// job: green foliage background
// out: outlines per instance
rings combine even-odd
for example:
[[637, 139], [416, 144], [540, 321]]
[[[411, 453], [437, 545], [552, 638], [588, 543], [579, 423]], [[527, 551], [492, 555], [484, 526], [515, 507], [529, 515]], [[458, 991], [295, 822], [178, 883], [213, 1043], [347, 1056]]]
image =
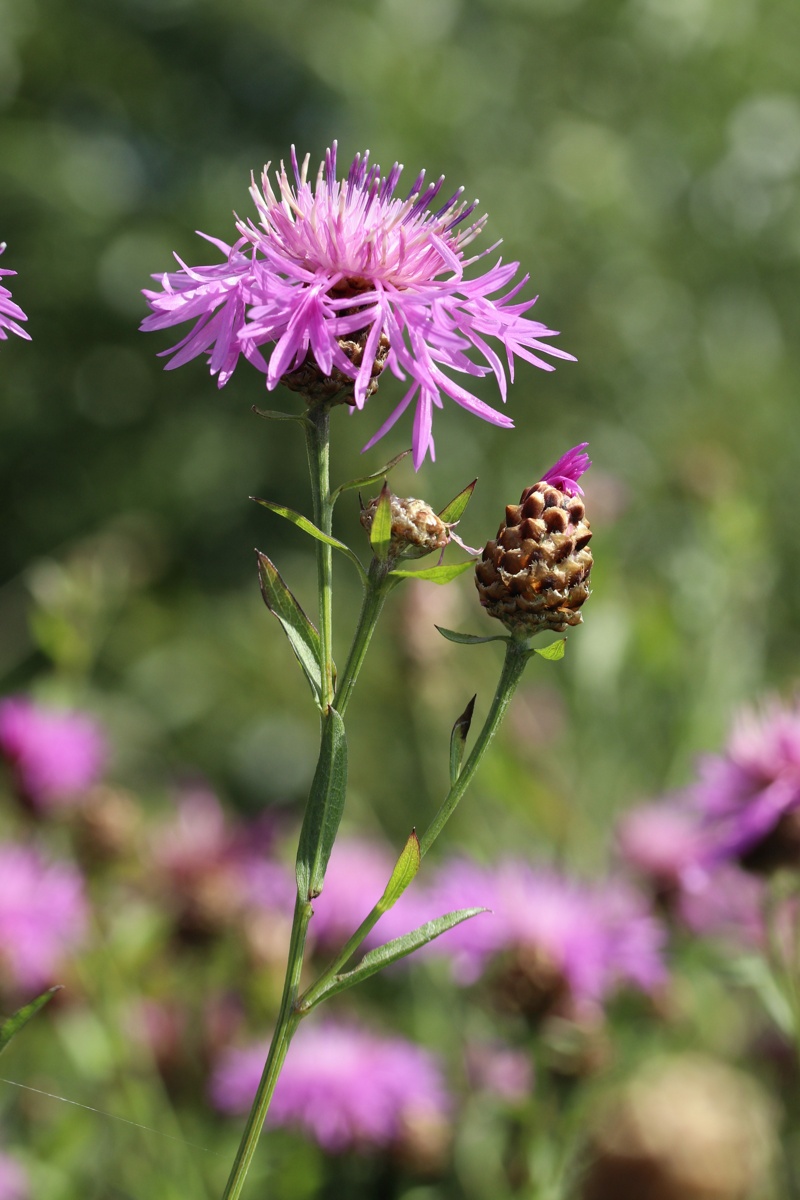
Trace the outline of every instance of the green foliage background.
[[[310, 607], [314, 573], [303, 537], [246, 499], [259, 494], [308, 512], [303, 448], [294, 427], [259, 422], [251, 405], [293, 406], [293, 396], [267, 398], [261, 376], [243, 366], [220, 393], [201, 362], [164, 374], [157, 356], [170, 337], [137, 333], [149, 274], [169, 269], [173, 249], [188, 262], [207, 259], [193, 229], [228, 239], [234, 210], [249, 215], [248, 175], [296, 146], [315, 163], [336, 137], [342, 164], [365, 147], [386, 168], [404, 161], [409, 182], [422, 166], [479, 198], [490, 219], [481, 245], [503, 238], [502, 254], [529, 270], [538, 318], [563, 331], [559, 343], [579, 358], [548, 376], [520, 363], [507, 407], [518, 428], [499, 432], [451, 406], [436, 416], [437, 464], [397, 470], [394, 489], [442, 505], [475, 475], [479, 486], [460, 533], [472, 545], [492, 537], [504, 506], [570, 445], [588, 439], [594, 464], [586, 488], [595, 534], [595, 591], [562, 665], [538, 664], [477, 786], [455, 820], [450, 842], [487, 856], [513, 845], [590, 870], [604, 866], [614, 812], [687, 780], [696, 753], [718, 746], [736, 708], [769, 690], [795, 687], [800, 639], [800, 524], [791, 516], [800, 469], [799, 374], [800, 114], [797, 85], [800, 7], [792, 0], [145, 0], [0, 0], [0, 235], [33, 341], [0, 346], [0, 573], [0, 676], [4, 692], [31, 688], [99, 711], [113, 732], [116, 778], [155, 802], [176, 780], [200, 773], [240, 810], [297, 809], [313, 769], [316, 730], [304, 683], [259, 597], [252, 546], [266, 550]], [[489, 633], [468, 575], [447, 589], [408, 590], [389, 611], [352, 706], [350, 825], [401, 838], [430, 815], [446, 777], [448, 729], [474, 690], [485, 710], [497, 670], [497, 646], [457, 647], [438, 640], [432, 623]], [[334, 414], [334, 481], [363, 472], [359, 450], [401, 394], [390, 378], [360, 415]], [[337, 563], [342, 656], [358, 600], [356, 581]], [[411, 441], [407, 421], [365, 457], [371, 470]], [[344, 499], [336, 532], [356, 546], [362, 538], [355, 499]]]

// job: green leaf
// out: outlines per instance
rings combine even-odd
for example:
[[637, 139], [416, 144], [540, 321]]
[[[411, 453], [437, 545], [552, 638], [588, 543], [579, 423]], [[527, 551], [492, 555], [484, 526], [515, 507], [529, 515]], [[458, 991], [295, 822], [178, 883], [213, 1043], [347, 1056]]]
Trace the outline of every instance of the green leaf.
[[321, 655], [321, 646], [318, 632], [285, 583], [277, 569], [267, 555], [257, 551], [261, 592], [267, 607], [279, 621], [308, 680], [317, 703], [321, 702], [322, 684], [320, 667]]
[[441, 584], [446, 584], [471, 568], [475, 565], [471, 559], [462, 563], [441, 565], [421, 570], [392, 570], [389, 574], [389, 578], [414, 578]]
[[292, 421], [300, 423], [304, 423], [308, 420], [304, 414], [293, 414], [272, 410], [261, 410], [255, 406], [251, 406], [251, 411], [260, 417], [268, 420], [287, 421]]
[[391, 545], [392, 520], [391, 503], [391, 492], [387, 483], [384, 484], [379, 497], [370, 532], [370, 543], [376, 559], [380, 562], [388, 561]]
[[9, 1018], [0, 1025], [0, 1054], [8, 1044], [24, 1025], [50, 1001], [57, 992], [61, 990], [62, 985], [55, 985], [26, 1005], [18, 1010]]
[[331, 500], [333, 504], [342, 492], [358, 488], [377, 481], [385, 476], [412, 451], [408, 449], [397, 455], [380, 469], [367, 475], [349, 481], [338, 486], [332, 493]]
[[435, 627], [441, 635], [450, 641], [459, 644], [479, 644], [497, 641], [502, 641], [506, 642], [510, 639], [502, 635], [494, 635], [484, 636], [460, 633], [437, 625]]
[[375, 907], [382, 914], [393, 906], [415, 877], [421, 865], [420, 845], [416, 830], [412, 831], [398, 859], [383, 895]]
[[460, 772], [464, 754], [466, 742], [472, 720], [476, 696], [474, 695], [463, 712], [457, 719], [451, 731], [450, 746], [450, 779], [451, 785], [455, 784]]
[[547, 660], [552, 661], [558, 661], [564, 658], [567, 638], [563, 638], [541, 649], [533, 648], [533, 652]]
[[331, 546], [345, 554], [356, 566], [362, 578], [366, 579], [366, 573], [360, 561], [354, 552], [344, 543], [326, 534], [304, 516], [285, 506], [257, 497], [250, 497], [255, 502], [289, 521], [297, 527], [317, 540]]
[[440, 519], [447, 524], [453, 524], [459, 521], [465, 510], [472, 496], [477, 480], [475, 479], [447, 504], [443, 510], [438, 514]]
[[329, 986], [315, 998], [314, 1005], [318, 1004], [322, 999], [347, 989], [415, 951], [464, 921], [490, 910], [481, 907], [455, 911], [435, 919], [408, 933], [392, 940], [368, 952], [355, 968], [350, 971], [334, 977]]
[[299, 841], [296, 868], [298, 891], [303, 900], [312, 900], [321, 893], [330, 855], [339, 826], [345, 802], [347, 782], [347, 748], [344, 723], [338, 712], [330, 706], [324, 718], [320, 752], [307, 804]]

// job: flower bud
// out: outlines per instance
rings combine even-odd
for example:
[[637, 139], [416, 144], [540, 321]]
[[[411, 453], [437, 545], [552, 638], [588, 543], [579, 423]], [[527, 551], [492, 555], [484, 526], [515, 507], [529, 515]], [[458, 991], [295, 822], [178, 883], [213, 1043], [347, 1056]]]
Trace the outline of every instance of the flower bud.
[[[425, 501], [413, 498], [401, 498], [391, 494], [391, 505], [392, 524], [391, 533], [391, 557], [419, 558], [445, 547], [450, 539], [449, 528]], [[360, 517], [363, 527], [370, 533], [379, 500], [377, 496], [362, 508]]]
[[476, 583], [481, 603], [490, 615], [499, 619], [512, 631], [523, 630], [531, 634], [544, 630], [561, 631], [582, 621], [580, 609], [590, 592], [589, 579], [593, 559], [588, 544], [592, 536], [582, 501], [562, 475], [558, 478], [564, 490], [546, 477], [523, 492], [519, 504], [507, 506], [505, 519], [494, 541], [488, 542], [476, 567]]

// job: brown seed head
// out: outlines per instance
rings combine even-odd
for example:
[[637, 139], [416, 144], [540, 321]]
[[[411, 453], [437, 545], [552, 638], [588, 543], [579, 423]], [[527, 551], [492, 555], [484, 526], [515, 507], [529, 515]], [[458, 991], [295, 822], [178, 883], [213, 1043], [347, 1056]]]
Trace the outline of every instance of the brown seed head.
[[505, 519], [494, 541], [488, 542], [476, 567], [476, 581], [481, 603], [490, 615], [499, 619], [511, 630], [524, 630], [531, 634], [544, 630], [561, 631], [582, 621], [580, 608], [590, 593], [589, 578], [593, 560], [588, 544], [592, 536], [582, 498], [564, 492], [547, 482], [542, 481], [522, 492], [519, 504], [507, 506]]
[[[418, 558], [445, 547], [449, 539], [449, 528], [423, 499], [403, 498], [391, 495], [392, 528], [391, 535], [393, 557]], [[370, 533], [379, 499], [375, 497], [361, 511], [360, 517], [363, 527]]]

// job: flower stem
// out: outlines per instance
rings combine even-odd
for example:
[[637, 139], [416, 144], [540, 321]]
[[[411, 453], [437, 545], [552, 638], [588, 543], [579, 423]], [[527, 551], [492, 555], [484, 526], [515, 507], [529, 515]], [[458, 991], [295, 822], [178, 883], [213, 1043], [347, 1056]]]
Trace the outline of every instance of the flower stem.
[[[333, 504], [331, 500], [329, 468], [329, 444], [330, 412], [325, 406], [309, 407], [305, 426], [307, 451], [311, 485], [314, 522], [325, 535], [331, 536]], [[332, 635], [332, 550], [329, 544], [317, 541], [316, 546], [319, 601], [322, 683], [321, 706], [323, 714], [332, 701], [334, 689], [333, 682]]]
[[471, 752], [458, 776], [420, 842], [420, 852], [423, 857], [429, 850], [451, 816], [471, 782], [485, 753], [502, 721], [531, 653], [526, 638], [512, 636], [507, 639], [505, 657], [500, 678], [487, 718]]
[[338, 681], [333, 705], [343, 717], [366, 654], [386, 597], [391, 589], [391, 583], [387, 582], [387, 577], [389, 564], [373, 558], [369, 568], [361, 610], [348, 657], [342, 674]]

